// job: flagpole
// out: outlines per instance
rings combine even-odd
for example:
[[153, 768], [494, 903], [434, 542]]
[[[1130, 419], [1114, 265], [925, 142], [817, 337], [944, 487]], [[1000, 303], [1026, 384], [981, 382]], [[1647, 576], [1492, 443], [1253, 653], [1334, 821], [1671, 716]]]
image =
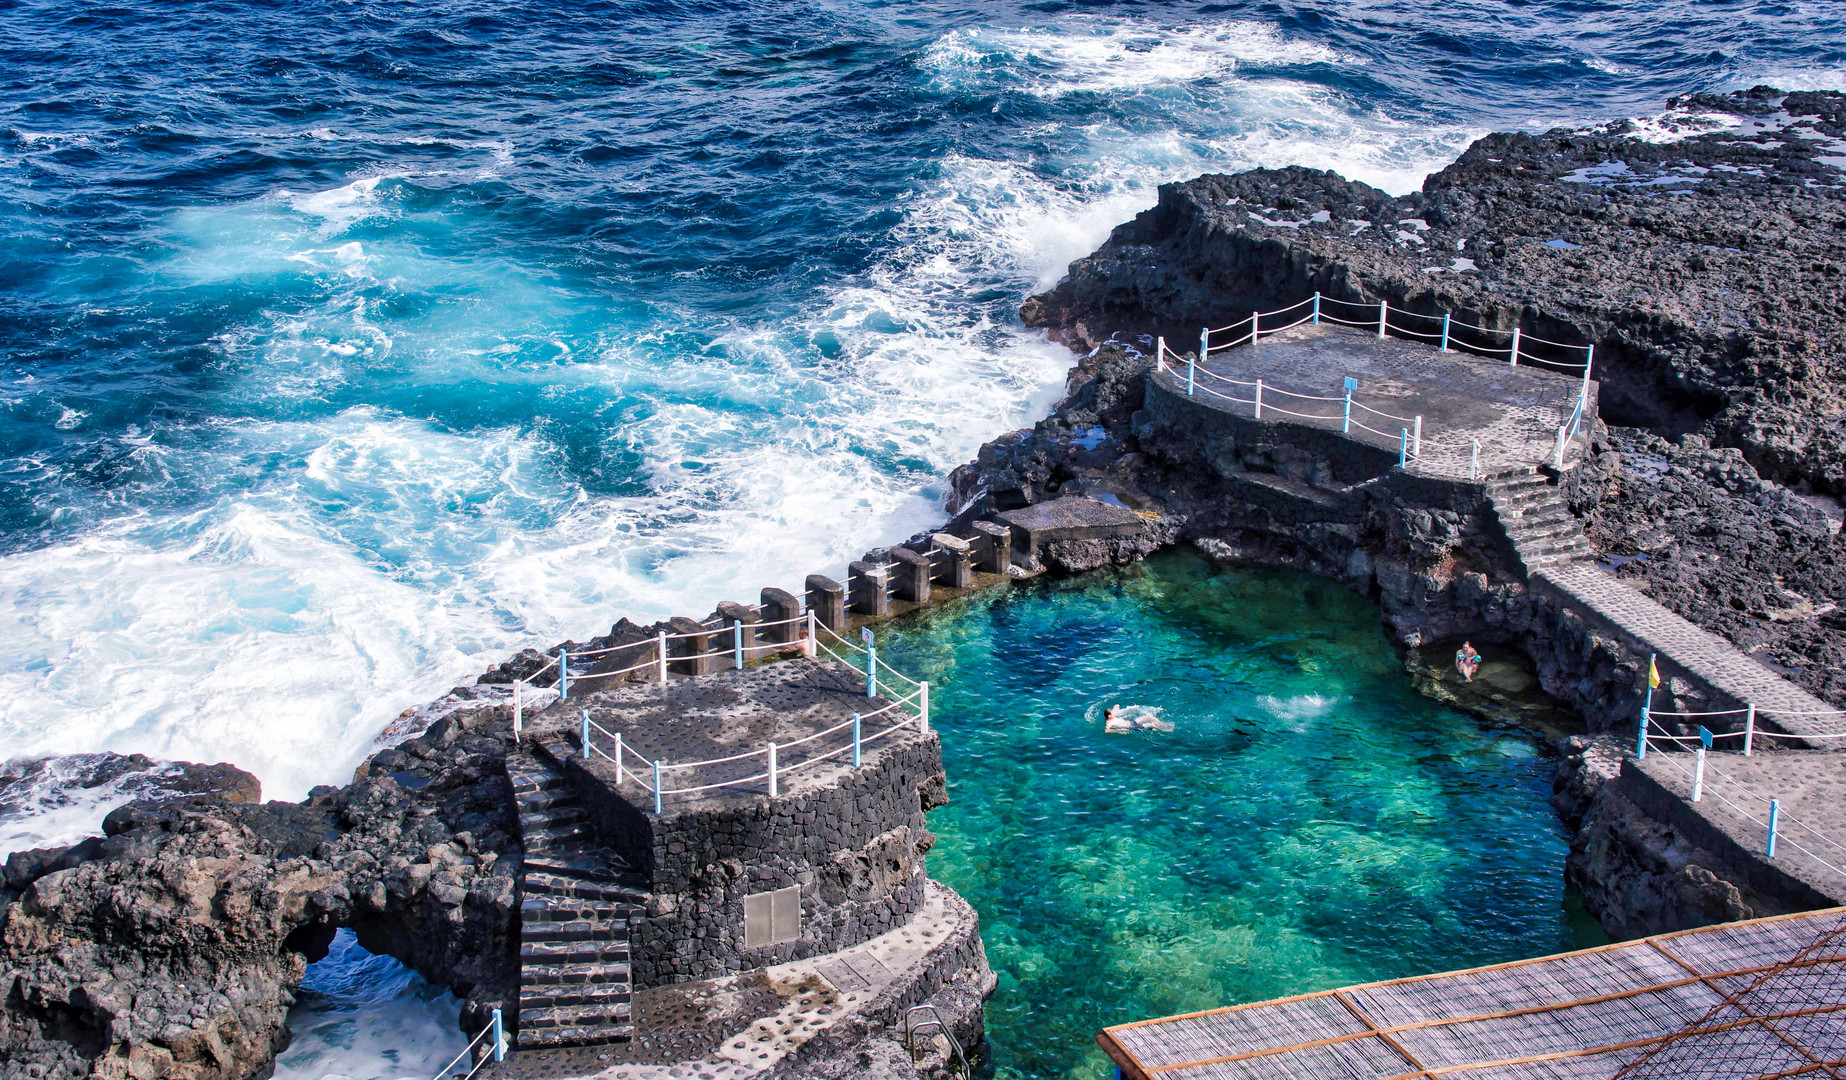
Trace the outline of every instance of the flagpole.
[[1658, 685], [1659, 679], [1656, 663], [1656, 654], [1650, 654], [1645, 702], [1640, 718], [1640, 725], [1637, 737], [1636, 756], [1637, 760], [1642, 760], [1646, 757], [1647, 743], [1647, 731], [1651, 716], [1651, 706], [1654, 689]]

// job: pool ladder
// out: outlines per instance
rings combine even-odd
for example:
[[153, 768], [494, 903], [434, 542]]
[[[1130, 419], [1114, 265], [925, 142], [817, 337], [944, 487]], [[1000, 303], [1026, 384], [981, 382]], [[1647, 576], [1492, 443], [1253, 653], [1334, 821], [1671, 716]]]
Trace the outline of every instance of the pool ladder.
[[[914, 1061], [916, 1054], [915, 1035], [933, 1027], [946, 1039], [950, 1049], [950, 1055], [947, 1063], [952, 1072], [966, 1080], [972, 1080], [972, 1069], [962, 1046], [941, 1018], [933, 1005], [925, 1004], [907, 1009], [904, 1014], [905, 1040], [906, 1046]], [[914, 1019], [926, 1013], [926, 1019]]]

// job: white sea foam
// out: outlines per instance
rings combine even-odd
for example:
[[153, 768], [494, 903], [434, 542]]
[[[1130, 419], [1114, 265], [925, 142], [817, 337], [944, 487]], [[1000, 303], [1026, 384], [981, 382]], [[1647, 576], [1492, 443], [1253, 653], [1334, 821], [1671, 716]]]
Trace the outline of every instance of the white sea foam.
[[1289, 730], [1299, 733], [1307, 730], [1311, 721], [1327, 715], [1339, 701], [1339, 697], [1311, 693], [1291, 696], [1260, 695], [1256, 702], [1263, 710]]
[[288, 1050], [276, 1058], [276, 1080], [428, 1080], [462, 1052], [469, 1042], [457, 1025], [461, 1002], [452, 994], [431, 985], [392, 958], [369, 954], [359, 947], [351, 931], [340, 930], [327, 957], [310, 966], [297, 1005], [289, 1011], [288, 1024], [293, 1039]]

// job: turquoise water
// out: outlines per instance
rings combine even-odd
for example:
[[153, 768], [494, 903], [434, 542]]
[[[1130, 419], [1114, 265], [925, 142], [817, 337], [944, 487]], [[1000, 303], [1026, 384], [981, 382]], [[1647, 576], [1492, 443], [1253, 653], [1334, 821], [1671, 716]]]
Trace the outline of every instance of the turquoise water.
[[[952, 803], [932, 814], [931, 872], [974, 903], [999, 986], [986, 1017], [998, 1077], [1105, 1077], [1109, 1067], [1092, 1036], [1109, 1024], [1379, 979], [1498, 962], [1601, 943], [1598, 932], [1567, 905], [1561, 874], [1567, 840], [1548, 803], [1553, 763], [1531, 734], [1496, 729], [1415, 694], [1372, 606], [1333, 583], [1289, 572], [1216, 569], [1190, 553], [1171, 553], [1129, 569], [993, 591], [886, 629], [880, 651], [895, 667], [932, 681], [933, 718], [941, 733]], [[1105, 734], [1101, 713], [1116, 703], [1172, 729]]]

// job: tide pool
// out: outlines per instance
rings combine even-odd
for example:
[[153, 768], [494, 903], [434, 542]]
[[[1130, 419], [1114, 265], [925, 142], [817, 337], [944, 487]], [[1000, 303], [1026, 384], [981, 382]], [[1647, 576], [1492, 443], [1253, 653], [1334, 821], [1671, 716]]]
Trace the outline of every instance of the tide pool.
[[[1553, 760], [1532, 734], [1496, 729], [1416, 694], [1371, 605], [1334, 583], [1291, 572], [1217, 569], [1190, 552], [1169, 552], [1136, 567], [992, 591], [887, 627], [880, 636], [881, 658], [932, 684], [932, 719], [941, 734], [951, 802], [931, 815], [930, 871], [975, 904], [999, 987], [986, 1014], [997, 1077], [1107, 1077], [1111, 1073], [1092, 1036], [1110, 1024], [1380, 979], [1487, 964], [1598, 944], [1605, 939], [1564, 894], [1565, 833], [1549, 805]], [[1107, 734], [1101, 714], [1112, 703], [1145, 720], [1142, 731]]]

